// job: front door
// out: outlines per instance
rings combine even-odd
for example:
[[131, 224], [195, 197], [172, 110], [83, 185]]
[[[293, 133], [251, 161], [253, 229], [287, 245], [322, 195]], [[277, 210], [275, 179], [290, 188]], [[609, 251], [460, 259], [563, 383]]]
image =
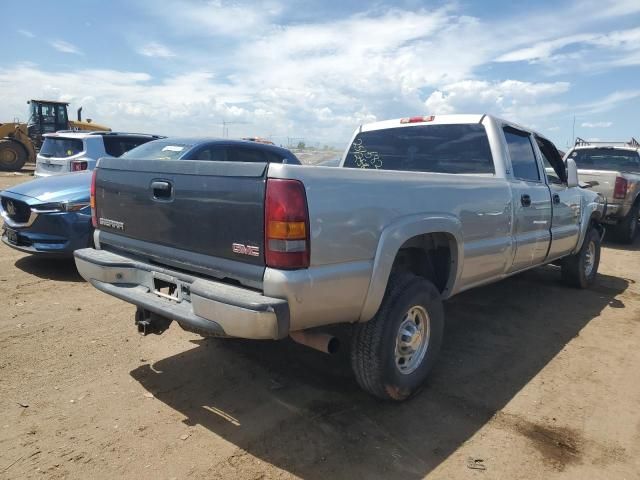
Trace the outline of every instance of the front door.
[[581, 196], [578, 187], [568, 188], [566, 182], [566, 170], [559, 153], [551, 142], [535, 134], [534, 138], [536, 142], [544, 164], [546, 179], [551, 191], [552, 201], [551, 245], [549, 251], [548, 260], [553, 260], [567, 254], [575, 248], [579, 239], [581, 211]]

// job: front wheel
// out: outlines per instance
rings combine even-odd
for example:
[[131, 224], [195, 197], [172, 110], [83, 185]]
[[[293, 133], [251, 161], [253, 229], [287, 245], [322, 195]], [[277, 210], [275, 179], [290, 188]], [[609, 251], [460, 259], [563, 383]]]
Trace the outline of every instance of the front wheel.
[[358, 383], [367, 392], [381, 399], [400, 401], [409, 397], [422, 385], [434, 364], [442, 342], [444, 323], [444, 313], [440, 293], [432, 283], [425, 279], [414, 275], [405, 273], [392, 277], [379, 311], [370, 321], [356, 325], [351, 347], [351, 363]]
[[594, 281], [596, 277], [600, 259], [601, 245], [601, 237], [595, 228], [590, 228], [586, 234], [582, 247], [578, 252], [564, 259], [562, 263], [562, 278], [565, 283], [571, 286], [584, 289], [589, 287]]

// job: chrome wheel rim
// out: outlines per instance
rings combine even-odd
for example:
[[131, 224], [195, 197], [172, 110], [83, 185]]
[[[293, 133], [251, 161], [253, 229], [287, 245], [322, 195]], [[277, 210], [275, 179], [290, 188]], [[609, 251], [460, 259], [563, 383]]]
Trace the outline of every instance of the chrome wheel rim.
[[596, 246], [594, 241], [590, 241], [587, 248], [585, 255], [584, 267], [586, 277], [590, 276], [593, 271], [595, 263], [596, 253]]
[[426, 310], [421, 306], [411, 306], [405, 315], [398, 329], [395, 350], [395, 365], [399, 372], [406, 375], [410, 374], [416, 370], [422, 362], [428, 348], [430, 335], [430, 319]]

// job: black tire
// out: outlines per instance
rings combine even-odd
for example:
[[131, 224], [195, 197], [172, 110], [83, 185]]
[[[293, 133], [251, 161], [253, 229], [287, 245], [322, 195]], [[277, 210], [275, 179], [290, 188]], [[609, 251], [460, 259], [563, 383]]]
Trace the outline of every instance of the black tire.
[[[590, 228], [586, 234], [582, 247], [577, 253], [566, 258], [562, 263], [562, 279], [568, 285], [578, 288], [584, 289], [592, 285], [596, 277], [600, 259], [601, 241], [601, 237], [598, 231], [594, 228]], [[588, 262], [592, 262], [591, 269], [587, 268]]]
[[625, 218], [615, 227], [614, 232], [617, 239], [621, 242], [627, 244], [632, 244], [640, 228], [640, 202], [636, 202], [631, 209]]
[[[442, 342], [444, 325], [444, 311], [439, 291], [430, 281], [409, 273], [403, 273], [391, 277], [386, 293], [379, 310], [369, 322], [356, 324], [351, 347], [351, 364], [358, 384], [367, 392], [383, 400], [401, 401], [409, 397], [421, 387], [435, 362]], [[410, 311], [426, 312], [428, 321], [422, 324], [429, 327], [429, 335], [425, 353], [422, 358], [416, 357], [415, 370], [402, 373], [396, 362], [397, 339], [400, 327], [406, 324]], [[410, 361], [404, 367], [412, 365]]]
[[0, 140], [0, 171], [19, 171], [23, 167], [27, 160], [28, 156], [23, 146], [18, 142], [11, 140]]

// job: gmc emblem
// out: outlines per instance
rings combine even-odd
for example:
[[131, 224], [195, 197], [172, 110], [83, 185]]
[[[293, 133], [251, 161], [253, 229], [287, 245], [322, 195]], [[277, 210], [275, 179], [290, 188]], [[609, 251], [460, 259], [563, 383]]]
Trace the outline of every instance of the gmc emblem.
[[232, 243], [232, 251], [238, 254], [247, 255], [256, 257], [260, 255], [259, 247], [255, 246], [251, 246], [237, 243]]

